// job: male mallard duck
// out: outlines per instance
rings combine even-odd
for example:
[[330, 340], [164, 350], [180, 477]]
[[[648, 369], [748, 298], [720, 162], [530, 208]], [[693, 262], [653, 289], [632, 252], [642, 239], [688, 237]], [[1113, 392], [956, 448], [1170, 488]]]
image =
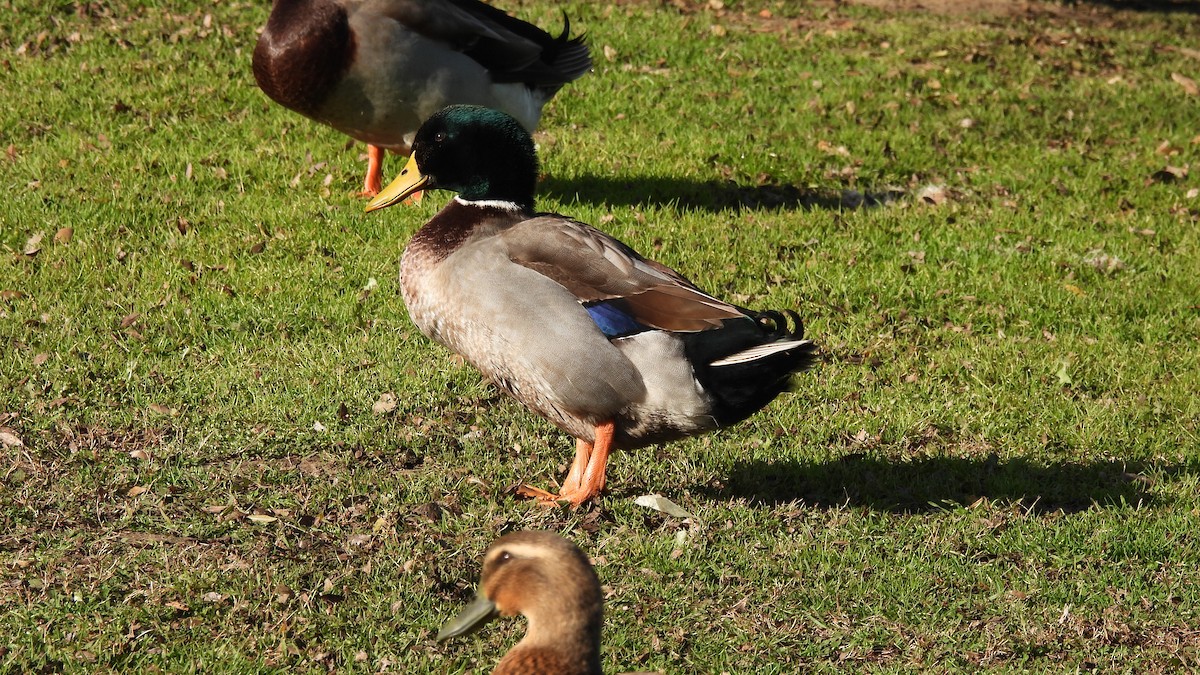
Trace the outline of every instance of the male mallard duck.
[[414, 235], [401, 258], [402, 294], [413, 320], [422, 332], [465, 358], [510, 394], [577, 439], [576, 457], [558, 495], [530, 489], [522, 493], [547, 501], [564, 499], [576, 506], [598, 495], [605, 484], [605, 465], [611, 448], [635, 448], [706, 432], [736, 423], [767, 404], [785, 388], [790, 375], [810, 365], [815, 347], [803, 337], [803, 327], [794, 312], [757, 312], [736, 307], [703, 292], [676, 271], [645, 258], [620, 241], [588, 225], [560, 215], [534, 213], [534, 191], [539, 169], [532, 139], [517, 121], [502, 112], [474, 106], [453, 106], [436, 113], [418, 130], [409, 162], [398, 178], [366, 206], [369, 211], [395, 204], [417, 190], [444, 189], [460, 193]]
[[485, 552], [479, 590], [475, 601], [442, 627], [437, 636], [438, 641], [471, 633], [498, 615], [524, 615], [529, 623], [526, 634], [497, 665], [492, 675], [597, 675], [601, 674], [600, 645], [603, 600], [599, 581], [586, 556], [574, 544], [559, 536], [548, 532], [522, 531], [508, 534], [494, 541]]
[[280, 104], [368, 144], [368, 165], [363, 194], [372, 196], [379, 192], [385, 148], [407, 156], [415, 130], [434, 112], [451, 103], [483, 104], [509, 112], [530, 132], [537, 127], [543, 106], [563, 85], [578, 78], [591, 68], [590, 52], [580, 37], [568, 39], [569, 23], [564, 15], [564, 32], [557, 38], [478, 0], [275, 0], [268, 22], [257, 43], [251, 62], [257, 83], [268, 96]]

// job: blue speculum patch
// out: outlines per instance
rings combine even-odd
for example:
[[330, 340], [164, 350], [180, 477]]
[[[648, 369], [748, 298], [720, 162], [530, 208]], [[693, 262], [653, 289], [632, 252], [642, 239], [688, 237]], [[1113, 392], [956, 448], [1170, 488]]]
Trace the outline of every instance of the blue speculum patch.
[[594, 322], [607, 337], [612, 338], [622, 337], [646, 331], [650, 329], [637, 322], [634, 318], [623, 311], [611, 301], [601, 301], [593, 304], [585, 305], [586, 309]]

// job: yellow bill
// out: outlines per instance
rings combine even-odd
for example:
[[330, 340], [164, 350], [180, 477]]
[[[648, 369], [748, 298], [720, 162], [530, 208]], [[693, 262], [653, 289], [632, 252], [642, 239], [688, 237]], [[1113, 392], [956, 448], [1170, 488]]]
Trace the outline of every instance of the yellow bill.
[[373, 198], [366, 206], [365, 211], [369, 212], [388, 207], [411, 198], [412, 203], [419, 203], [424, 188], [429, 180], [419, 172], [414, 156], [410, 157], [407, 163], [396, 178]]

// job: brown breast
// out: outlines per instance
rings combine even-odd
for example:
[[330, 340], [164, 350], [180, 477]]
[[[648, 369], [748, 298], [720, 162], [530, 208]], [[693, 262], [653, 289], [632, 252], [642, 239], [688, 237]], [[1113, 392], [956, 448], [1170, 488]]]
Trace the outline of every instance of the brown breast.
[[290, 109], [310, 117], [314, 116], [349, 68], [355, 56], [355, 39], [349, 25], [345, 8], [333, 0], [277, 0], [253, 54], [252, 67], [258, 85], [270, 98]]

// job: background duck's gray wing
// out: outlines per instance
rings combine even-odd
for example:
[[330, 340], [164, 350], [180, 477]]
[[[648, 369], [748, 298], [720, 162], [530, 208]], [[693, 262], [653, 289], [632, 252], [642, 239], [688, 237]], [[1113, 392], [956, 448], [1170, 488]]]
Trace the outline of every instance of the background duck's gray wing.
[[671, 331], [698, 331], [721, 326], [723, 320], [745, 316], [738, 309], [703, 292], [674, 270], [643, 257], [622, 242], [588, 225], [559, 216], [547, 215], [524, 221], [500, 234], [512, 262], [536, 271], [562, 285], [582, 303], [610, 302], [621, 311], [647, 327]]
[[489, 71], [496, 82], [524, 82], [536, 85], [562, 84], [580, 75], [590, 67], [586, 48], [579, 44], [587, 64], [579, 63], [578, 74], [562, 72], [564, 64], [548, 65], [543, 57], [549, 46], [563, 47], [576, 41], [558, 40], [541, 29], [477, 0], [387, 0], [382, 3], [381, 13], [400, 22], [409, 29], [428, 38], [442, 42], [471, 58]]

